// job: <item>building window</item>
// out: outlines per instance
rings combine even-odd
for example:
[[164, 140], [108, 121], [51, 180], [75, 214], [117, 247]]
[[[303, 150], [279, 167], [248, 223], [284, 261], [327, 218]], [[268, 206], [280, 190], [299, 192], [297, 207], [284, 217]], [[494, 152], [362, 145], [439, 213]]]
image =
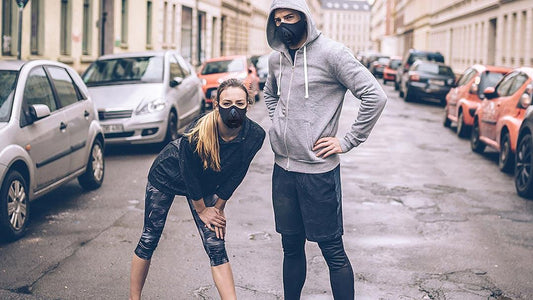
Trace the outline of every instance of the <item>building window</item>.
[[176, 6], [175, 3], [172, 7], [171, 26], [171, 43], [174, 47], [176, 43], [176, 28], [177, 26], [176, 21]]
[[127, 44], [128, 40], [128, 0], [122, 0], [121, 13], [121, 43], [123, 44]]
[[85, 55], [90, 55], [91, 51], [92, 31], [92, 0], [84, 0], [83, 9], [83, 24], [82, 47], [82, 54]]
[[168, 29], [167, 31], [168, 25], [168, 2], [166, 1], [164, 1], [163, 16], [163, 47], [167, 47], [166, 46], [168, 40], [167, 37]]
[[60, 27], [60, 51], [61, 55], [70, 55], [71, 53], [71, 2], [68, 0], [61, 0], [61, 4]]
[[43, 51], [42, 51], [44, 46], [43, 43], [44, 36], [43, 33], [43, 25], [44, 27], [43, 21], [44, 19], [42, 15], [43, 11], [42, 6], [42, 0], [35, 0], [31, 2], [31, 33], [30, 50], [32, 55], [41, 55]]
[[181, 53], [184, 58], [190, 62], [192, 58], [192, 45], [193, 41], [192, 38], [193, 18], [193, 14], [192, 8], [187, 7], [183, 5], [182, 11], [181, 42]]
[[146, 37], [146, 43], [147, 45], [151, 45], [152, 43], [152, 9], [153, 11], [152, 5], [152, 1], [147, 1], [147, 21], [146, 25], [147, 27], [146, 32], [147, 30]]
[[205, 46], [206, 28], [207, 24], [206, 19], [206, 13], [199, 10], [198, 15], [198, 47], [197, 45], [198, 53], [198, 63], [202, 62], [205, 58]]
[[13, 55], [12, 51], [15, 40], [13, 36], [15, 32], [14, 33], [14, 28], [15, 16], [18, 15], [14, 9], [14, 1], [7, 1], [3, 0], [2, 3], [2, 55]]

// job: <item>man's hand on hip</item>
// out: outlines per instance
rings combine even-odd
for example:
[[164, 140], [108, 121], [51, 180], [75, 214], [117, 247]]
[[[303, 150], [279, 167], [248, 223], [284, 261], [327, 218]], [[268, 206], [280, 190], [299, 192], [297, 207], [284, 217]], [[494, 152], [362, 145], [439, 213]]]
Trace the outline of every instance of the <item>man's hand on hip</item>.
[[315, 156], [325, 158], [333, 154], [342, 153], [342, 150], [338, 138], [334, 137], [323, 137], [318, 140], [315, 144], [313, 148], [313, 151], [320, 151]]

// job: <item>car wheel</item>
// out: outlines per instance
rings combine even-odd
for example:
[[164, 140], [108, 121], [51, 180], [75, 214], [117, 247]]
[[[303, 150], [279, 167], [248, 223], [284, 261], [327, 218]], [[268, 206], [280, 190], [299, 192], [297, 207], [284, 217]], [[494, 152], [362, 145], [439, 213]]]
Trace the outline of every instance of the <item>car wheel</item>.
[[459, 112], [458, 118], [456, 131], [458, 136], [462, 138], [464, 138], [468, 136], [468, 132], [469, 128], [464, 123], [464, 117], [463, 112], [461, 109]]
[[533, 165], [532, 146], [533, 140], [531, 134], [527, 133], [519, 142], [517, 149], [515, 169], [515, 187], [518, 195], [522, 197], [529, 198], [533, 198], [533, 184], [532, 163]]
[[383, 84], [386, 85], [387, 84], [387, 80], [383, 79]]
[[170, 111], [169, 118], [167, 127], [167, 131], [165, 140], [165, 144], [174, 140], [176, 140], [179, 136], [177, 127], [177, 123], [178, 119], [177, 120], [177, 115], [174, 111]]
[[105, 168], [104, 153], [102, 143], [100, 140], [96, 139], [93, 144], [86, 168], [85, 173], [79, 176], [78, 179], [79, 184], [86, 190], [93, 190], [98, 188], [102, 185], [104, 178], [105, 172]]
[[448, 107], [445, 107], [444, 112], [445, 110], [443, 125], [444, 127], [449, 128], [451, 125], [451, 121], [448, 117]]
[[255, 96], [255, 102], [259, 102], [260, 100], [260, 96], [258, 91], [257, 94]]
[[411, 93], [408, 87], [406, 89], [404, 101], [407, 102], [412, 102], [413, 100], [412, 91]]
[[2, 239], [9, 241], [16, 240], [23, 236], [29, 220], [30, 205], [28, 195], [29, 194], [28, 185], [25, 178], [18, 171], [10, 171], [7, 175], [0, 190], [0, 230]]
[[511, 148], [509, 132], [505, 131], [502, 136], [500, 141], [499, 162], [499, 167], [502, 172], [506, 172], [507, 173], [511, 171], [513, 163], [513, 154]]
[[480, 132], [478, 124], [476, 120], [472, 129], [470, 140], [471, 150], [477, 153], [482, 153], [485, 149], [486, 145], [480, 140]]

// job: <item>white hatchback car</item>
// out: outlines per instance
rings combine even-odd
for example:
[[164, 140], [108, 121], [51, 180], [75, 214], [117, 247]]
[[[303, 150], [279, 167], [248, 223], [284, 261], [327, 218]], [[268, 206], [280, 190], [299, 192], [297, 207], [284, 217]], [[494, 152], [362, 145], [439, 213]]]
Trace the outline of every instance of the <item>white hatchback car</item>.
[[104, 131], [107, 144], [138, 144], [167, 142], [178, 138], [178, 133], [184, 130], [188, 124], [204, 111], [205, 105], [205, 98], [203, 94], [201, 81], [192, 68], [176, 51], [156, 51], [125, 53], [106, 55], [99, 58], [89, 66], [82, 76], [96, 105], [99, 115], [99, 119]]
[[13, 240], [22, 236], [29, 220], [30, 212], [30, 201], [77, 177], [81, 186], [87, 189], [95, 189], [101, 186], [104, 178], [104, 136], [98, 121], [97, 112], [86, 87], [78, 74], [71, 68], [58, 62], [39, 60], [30, 62], [18, 61], [0, 61], [0, 239]]

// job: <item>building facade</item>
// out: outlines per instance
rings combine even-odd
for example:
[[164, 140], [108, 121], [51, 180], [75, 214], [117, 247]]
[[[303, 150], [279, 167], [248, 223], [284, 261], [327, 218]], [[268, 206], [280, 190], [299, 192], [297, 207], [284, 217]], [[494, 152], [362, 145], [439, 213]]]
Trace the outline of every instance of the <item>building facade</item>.
[[[468, 67], [474, 64], [483, 64], [512, 67], [525, 66], [533, 66], [533, 1], [529, 0], [393, 0], [393, 9], [391, 14], [393, 22], [393, 34], [396, 38], [396, 48], [398, 54], [402, 54], [412, 48], [423, 50], [439, 51], [444, 55], [446, 63], [452, 67], [456, 73], [460, 73]], [[383, 33], [381, 22], [384, 22], [384, 13], [377, 6], [373, 11], [372, 32], [373, 40], [378, 40]], [[382, 0], [377, 0], [375, 6]]]
[[[99, 56], [105, 54], [167, 49], [177, 49], [192, 65], [198, 65], [207, 58], [223, 55], [268, 53], [269, 49], [266, 43], [265, 27], [270, 0], [257, 1], [243, 0], [30, 0], [23, 11], [21, 59], [47, 59], [60, 61], [71, 65], [80, 72]], [[18, 8], [15, 0], [2, 0], [0, 11], [2, 29], [0, 59], [16, 59], [18, 52]]]
[[329, 37], [344, 44], [355, 53], [362, 51], [369, 51], [372, 47], [370, 37], [370, 17], [371, 15], [370, 6], [367, 1], [337, 0], [322, 0], [322, 8], [321, 27], [324, 34]]
[[398, 54], [397, 47], [397, 40], [394, 34], [394, 17], [393, 19], [394, 4], [394, 0], [377, 0], [372, 4], [371, 13], [371, 23], [370, 27], [372, 46], [373, 50], [390, 56], [394, 56]]
[[525, 66], [533, 66], [533, 1], [527, 0], [474, 0], [456, 1], [452, 0], [442, 1], [434, 0], [430, 22], [431, 28], [429, 35], [429, 49], [441, 51], [450, 65], [456, 70], [463, 70], [475, 63], [512, 67]]

